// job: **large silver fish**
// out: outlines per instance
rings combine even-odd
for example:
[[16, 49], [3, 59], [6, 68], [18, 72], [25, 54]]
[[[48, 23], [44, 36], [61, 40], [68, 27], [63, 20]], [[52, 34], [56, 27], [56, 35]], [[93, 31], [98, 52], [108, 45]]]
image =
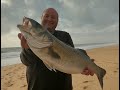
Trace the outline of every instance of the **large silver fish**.
[[[37, 56], [41, 59], [49, 70], [54, 70], [54, 71], [58, 70], [65, 73], [72, 74], [76, 74], [81, 73], [84, 69], [86, 67], [90, 68], [93, 72], [94, 71], [97, 76], [99, 81], [102, 88], [103, 90], [103, 78], [106, 73], [106, 71], [102, 68], [97, 65], [93, 62], [91, 60], [88, 56], [81, 51], [71, 47], [68, 45], [59, 40], [48, 31], [46, 27], [44, 28], [37, 22], [35, 20], [25, 17], [23, 19], [23, 23], [21, 26], [20, 24], [18, 25], [17, 26], [26, 39], [28, 44], [30, 48], [35, 54]], [[27, 22], [28, 22], [28, 25], [25, 25], [23, 24]]]

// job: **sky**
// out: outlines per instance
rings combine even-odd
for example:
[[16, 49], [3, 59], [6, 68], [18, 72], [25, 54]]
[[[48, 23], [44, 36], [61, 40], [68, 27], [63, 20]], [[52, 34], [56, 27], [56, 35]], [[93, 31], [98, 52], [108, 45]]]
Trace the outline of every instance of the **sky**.
[[44, 10], [50, 7], [54, 8], [58, 11], [59, 15], [59, 21], [58, 25], [56, 29], [68, 32], [71, 36], [72, 40], [73, 40], [74, 44], [80, 44], [99, 43], [119, 43], [119, 0], [1, 0], [1, 48], [6, 47], [20, 47], [20, 41], [17, 36], [20, 32], [18, 28], [17, 29], [17, 24], [23, 23], [22, 22], [22, 18], [25, 16], [33, 19], [39, 22], [40, 23], [41, 22], [40, 18]]

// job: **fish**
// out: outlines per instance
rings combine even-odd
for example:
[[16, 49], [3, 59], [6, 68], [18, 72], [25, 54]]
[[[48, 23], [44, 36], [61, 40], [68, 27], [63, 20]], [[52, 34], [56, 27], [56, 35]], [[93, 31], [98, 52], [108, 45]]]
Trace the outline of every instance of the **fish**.
[[[103, 79], [106, 73], [106, 70], [96, 64], [91, 60], [89, 56], [86, 55], [83, 51], [72, 47], [66, 44], [58, 39], [47, 30], [47, 24], [44, 28], [43, 26], [33, 19], [27, 17], [23, 17], [23, 24], [17, 24], [17, 26], [19, 29], [21, 33], [22, 33], [26, 40], [28, 45], [35, 55], [41, 59], [45, 65], [49, 70], [57, 72], [56, 70], [69, 74], [77, 74], [82, 73], [85, 68], [86, 67], [87, 67], [93, 71], [96, 75], [99, 81], [100, 85], [102, 89], [103, 90]], [[28, 23], [26, 26], [25, 23]]]

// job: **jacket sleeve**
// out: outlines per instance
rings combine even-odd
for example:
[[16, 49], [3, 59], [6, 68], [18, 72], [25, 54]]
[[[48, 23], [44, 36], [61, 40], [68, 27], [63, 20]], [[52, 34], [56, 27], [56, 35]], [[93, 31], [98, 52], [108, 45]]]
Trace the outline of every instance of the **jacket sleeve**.
[[29, 49], [22, 49], [22, 53], [21, 51], [20, 56], [21, 61], [24, 65], [29, 66], [34, 64], [38, 62], [37, 61], [39, 58]]
[[66, 36], [66, 41], [67, 39], [66, 44], [67, 44], [71, 46], [72, 47], [74, 47], [73, 41], [69, 33], [67, 33]]

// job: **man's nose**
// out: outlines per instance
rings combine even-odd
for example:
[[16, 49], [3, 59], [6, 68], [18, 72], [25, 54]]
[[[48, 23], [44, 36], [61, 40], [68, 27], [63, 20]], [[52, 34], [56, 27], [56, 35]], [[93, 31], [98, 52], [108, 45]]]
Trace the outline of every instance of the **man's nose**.
[[48, 17], [48, 20], [51, 21], [53, 19], [50, 17]]

